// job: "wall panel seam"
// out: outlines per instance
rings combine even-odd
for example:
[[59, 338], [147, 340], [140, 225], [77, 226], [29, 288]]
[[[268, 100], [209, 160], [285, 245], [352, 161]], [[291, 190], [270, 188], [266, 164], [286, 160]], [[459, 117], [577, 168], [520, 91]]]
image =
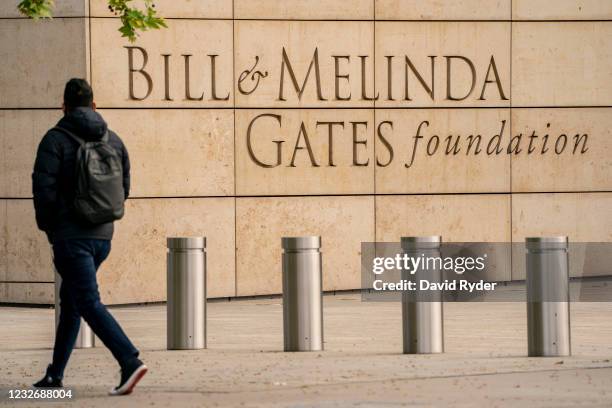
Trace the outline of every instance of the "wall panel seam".
[[89, 10], [88, 23], [89, 37], [88, 42], [89, 40], [89, 46], [87, 51], [89, 54], [89, 74], [90, 84], [93, 84], [93, 72], [92, 57], [93, 49], [92, 51], [93, 44], [92, 40], [91, 17], [91, 0], [88, 0], [88, 6]]
[[[170, 21], [174, 20], [201, 21], [237, 21], [270, 22], [371, 22], [375, 21], [389, 23], [404, 23], [408, 22], [413, 23], [505, 23], [509, 22], [526, 23], [578, 23], [601, 22], [612, 22], [612, 19], [375, 19], [315, 19], [265, 18], [239, 18], [209, 17], [164, 17], [164, 19]], [[67, 16], [54, 16], [53, 20], [66, 19], [82, 19], [119, 20], [119, 17], [94, 15]], [[32, 20], [27, 17], [0, 17], [0, 20]]]
[[[376, 126], [376, 98], [373, 102], [373, 124], [374, 128], [373, 133], [373, 167], [374, 165], [373, 174], [373, 188], [374, 192], [373, 203], [374, 210], [373, 219], [374, 223], [373, 226], [374, 230], [373, 232], [374, 242], [377, 242], [377, 198], [376, 194], [377, 190], [376, 179]], [[374, 19], [373, 26], [373, 77], [374, 97], [376, 97], [377, 88], [376, 75], [376, 0], [372, 0], [373, 6], [373, 15]]]
[[[440, 192], [409, 192], [387, 193], [373, 193], [369, 192], [363, 193], [318, 193], [286, 194], [282, 195], [278, 194], [242, 195], [200, 195], [178, 196], [130, 196], [127, 201], [136, 200], [161, 200], [184, 199], [214, 199], [267, 198], [304, 197], [348, 197], [371, 196], [427, 196], [464, 195], [498, 195], [521, 194], [611, 194], [612, 190], [562, 190], [556, 191], [552, 190], [540, 191], [509, 191], [486, 191], [464, 192], [460, 191]], [[0, 200], [9, 201], [32, 201], [32, 197], [0, 197]]]
[[[597, 22], [612, 22], [612, 19], [375, 19], [343, 19], [339, 18], [331, 19], [283, 18], [246, 18], [202, 17], [163, 17], [166, 20], [209, 21], [242, 21], [265, 22], [371, 22], [375, 21], [389, 23], [403, 23], [407, 22], [414, 23], [506, 23], [510, 22], [529, 23], [574, 23]], [[95, 19], [110, 19], [119, 20], [119, 17], [107, 16], [66, 16], [53, 18], [82, 18], [89, 17]], [[21, 17], [0, 17], [0, 20], [4, 19], [11, 20], [26, 20], [29, 18]]]
[[[511, 107], [509, 106], [432, 106], [428, 107], [418, 106], [396, 106], [382, 107], [354, 106], [339, 106], [335, 107], [319, 106], [305, 106], [253, 107], [244, 106], [196, 107], [167, 107], [153, 106], [149, 107], [143, 106], [107, 107], [101, 106], [97, 106], [97, 110], [235, 110], [335, 110], [369, 110], [373, 109], [380, 110], [437, 110], [452, 109], [456, 110], [467, 109], [507, 109]], [[512, 105], [512, 109], [607, 109], [612, 108], [612, 105], [562, 105], [558, 106], [550, 105], [528, 106], [521, 105], [517, 106]], [[46, 110], [51, 111], [61, 111], [61, 107], [0, 107], [0, 111]]]
[[[409, 195], [413, 196], [438, 195], [490, 195], [513, 194], [611, 194], [612, 190], [565, 190], [555, 191], [551, 190], [541, 191], [512, 191], [486, 191], [464, 192], [459, 191], [443, 192], [408, 192], [386, 193], [314, 193], [292, 194], [261, 194], [220, 196], [210, 195], [169, 196], [139, 196], [129, 197], [127, 201], [134, 200], [161, 200], [184, 199], [220, 199], [243, 198], [272, 198], [295, 197], [340, 197], [344, 196], [348, 197], [355, 196], [386, 196]], [[32, 197], [0, 197], [0, 200], [7, 201], [32, 201]]]
[[0, 281], [0, 284], [46, 284], [53, 284], [56, 282], [52, 281], [15, 281], [8, 280], [4, 281]]
[[235, 64], [236, 58], [235, 35], [235, 0], [232, 0], [232, 77], [233, 99], [233, 122], [234, 154], [233, 160], [234, 176], [234, 245], [233, 249], [234, 257], [234, 296], [238, 296], [238, 286], [237, 255], [238, 257], [237, 248], [238, 245], [237, 240], [237, 201], [236, 197], [237, 187], [237, 173], [236, 166], [237, 168], [236, 145], [236, 87]]
[[[90, 17], [87, 15], [83, 15], [81, 16], [53, 16], [53, 20], [64, 19], [86, 19]], [[0, 20], [32, 20], [31, 18], [27, 17], [0, 17]]]
[[[510, 39], [509, 50], [510, 56], [509, 67], [510, 95], [509, 99], [510, 107], [509, 123], [510, 131], [510, 138], [513, 134], [512, 119], [512, 107], [513, 103], [512, 88], [512, 78], [513, 72], [512, 68], [513, 54], [513, 0], [510, 0]], [[510, 223], [509, 234], [509, 241], [512, 245], [513, 241], [513, 197], [511, 193], [509, 196], [509, 219]], [[513, 155], [510, 153], [509, 164], [510, 173], [509, 176], [509, 189], [512, 194], [512, 167]], [[510, 279], [511, 281], [514, 274], [513, 269], [513, 257], [510, 255]]]

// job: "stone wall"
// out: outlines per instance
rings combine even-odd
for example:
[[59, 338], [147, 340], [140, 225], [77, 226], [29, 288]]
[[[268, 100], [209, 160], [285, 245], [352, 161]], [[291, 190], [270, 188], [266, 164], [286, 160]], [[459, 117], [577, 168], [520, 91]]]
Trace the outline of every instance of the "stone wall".
[[[397, 241], [401, 235], [441, 234], [446, 241], [521, 242], [526, 235], [565, 234], [573, 241], [612, 241], [612, 46], [612, 3], [607, 0], [468, 0], [443, 2], [407, 0], [243, 0], [192, 1], [158, 0], [156, 6], [170, 28], [146, 33], [134, 45], [119, 37], [119, 21], [108, 12], [105, 0], [58, 0], [54, 20], [35, 22], [18, 17], [14, 0], [0, 4], [0, 169], [0, 302], [52, 303], [53, 275], [49, 245], [35, 226], [31, 196], [31, 171], [38, 141], [59, 118], [63, 84], [73, 76], [90, 79], [100, 112], [127, 144], [133, 164], [133, 188], [125, 219], [118, 223], [111, 256], [99, 272], [100, 289], [106, 304], [165, 301], [165, 236], [204, 235], [208, 238], [208, 297], [226, 297], [280, 293], [280, 236], [319, 234], [323, 239], [325, 291], [359, 288], [361, 241]], [[518, 268], [490, 278], [498, 280], [522, 279], [524, 273]]]

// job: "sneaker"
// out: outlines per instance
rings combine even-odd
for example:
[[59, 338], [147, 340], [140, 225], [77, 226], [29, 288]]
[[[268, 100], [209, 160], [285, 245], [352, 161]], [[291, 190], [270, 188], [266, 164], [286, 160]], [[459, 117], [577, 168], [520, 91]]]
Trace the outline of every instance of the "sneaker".
[[50, 366], [48, 366], [47, 371], [44, 377], [39, 381], [34, 384], [33, 383], [33, 387], [38, 388], [63, 388], [62, 379], [60, 378], [55, 377], [49, 374]]
[[146, 373], [148, 369], [141, 360], [135, 358], [121, 369], [121, 379], [120, 384], [109, 392], [110, 395], [126, 395], [131, 393], [136, 385]]

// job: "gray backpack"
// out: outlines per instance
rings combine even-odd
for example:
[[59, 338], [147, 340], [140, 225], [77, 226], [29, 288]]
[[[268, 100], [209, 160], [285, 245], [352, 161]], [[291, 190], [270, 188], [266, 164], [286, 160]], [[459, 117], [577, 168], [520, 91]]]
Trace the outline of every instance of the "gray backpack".
[[108, 130], [100, 141], [86, 141], [65, 129], [60, 127], [54, 128], [66, 134], [78, 142], [80, 146], [77, 151], [75, 170], [76, 174], [76, 188], [73, 208], [76, 215], [83, 221], [90, 224], [101, 224], [114, 221], [122, 218], [124, 214], [124, 208], [125, 194], [123, 184], [123, 176], [122, 159], [115, 149], [108, 143], [109, 139]]

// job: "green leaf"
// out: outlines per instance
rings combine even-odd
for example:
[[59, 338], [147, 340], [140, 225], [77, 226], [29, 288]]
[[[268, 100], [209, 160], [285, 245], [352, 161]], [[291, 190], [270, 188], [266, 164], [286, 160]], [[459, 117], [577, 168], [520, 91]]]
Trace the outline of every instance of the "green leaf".
[[[165, 21], [162, 17], [158, 16], [154, 6], [153, 0], [144, 0], [145, 9], [141, 10], [136, 7], [132, 7], [128, 4], [133, 0], [107, 0], [111, 12], [120, 18], [122, 25], [119, 29], [122, 37], [128, 38], [130, 42], [134, 42], [138, 36], [138, 32], [143, 32], [149, 29], [158, 29], [162, 27], [167, 28]], [[17, 7], [21, 14], [36, 20], [42, 18], [52, 18], [52, 13], [54, 6], [54, 0], [21, 0]]]
[[54, 7], [54, 0], [22, 0], [17, 7], [20, 13], [35, 20], [42, 18], [52, 18], [52, 10]]

